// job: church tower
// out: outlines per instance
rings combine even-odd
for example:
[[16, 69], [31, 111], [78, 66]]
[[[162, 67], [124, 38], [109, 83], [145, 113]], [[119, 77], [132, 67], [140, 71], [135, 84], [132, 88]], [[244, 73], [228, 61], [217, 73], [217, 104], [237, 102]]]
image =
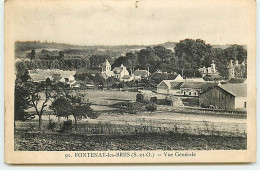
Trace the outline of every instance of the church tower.
[[111, 65], [107, 59], [106, 59], [104, 63], [102, 65], [102, 72], [106, 72], [111, 71]]
[[235, 74], [235, 69], [233, 64], [233, 60], [230, 60], [230, 61], [227, 68], [228, 70], [228, 79], [234, 78]]
[[212, 60], [211, 69], [212, 74], [215, 74], [216, 72], [216, 66], [214, 62], [214, 60]]

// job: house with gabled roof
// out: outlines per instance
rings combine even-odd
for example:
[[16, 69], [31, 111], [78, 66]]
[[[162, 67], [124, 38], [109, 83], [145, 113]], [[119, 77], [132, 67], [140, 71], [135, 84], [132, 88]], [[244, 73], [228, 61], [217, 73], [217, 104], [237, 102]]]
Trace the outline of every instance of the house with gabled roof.
[[189, 81], [185, 81], [180, 87], [180, 91], [181, 95], [188, 96], [194, 96], [198, 97], [201, 93], [209, 89], [210, 88], [215, 86], [219, 84], [216, 82], [199, 82]]
[[142, 79], [148, 79], [148, 77], [149, 77], [151, 73], [147, 70], [141, 70], [137, 69], [139, 70], [135, 70], [133, 73], [134, 76], [139, 77]]
[[247, 107], [247, 84], [243, 83], [233, 84], [229, 83], [221, 85], [218, 85], [202, 93], [201, 94], [199, 98], [199, 102], [202, 107], [207, 107], [214, 106], [215, 108], [228, 109], [246, 109]]
[[48, 78], [55, 82], [61, 82], [65, 83], [75, 81], [74, 75], [76, 74], [76, 71], [67, 71], [56, 69], [37, 69], [35, 70], [29, 70], [29, 72], [30, 80], [35, 82], [39, 82], [44, 81]]
[[107, 59], [106, 59], [104, 63], [102, 63], [101, 68], [102, 70], [101, 75], [104, 79], [108, 79], [106, 78], [110, 77], [114, 76], [114, 72], [112, 71], [111, 70], [111, 65]]
[[129, 75], [129, 73], [125, 66], [124, 66], [122, 63], [120, 67], [116, 67], [113, 69], [114, 77], [118, 79], [121, 79], [123, 76], [128, 75]]
[[184, 80], [181, 76], [182, 75], [176, 75], [175, 79], [173, 80], [164, 80], [160, 83], [157, 86], [157, 91], [158, 93], [167, 94], [177, 95], [180, 94], [180, 86], [183, 84]]
[[228, 80], [228, 83], [234, 83], [232, 84], [239, 83], [247, 83], [247, 79], [245, 78], [230, 78], [232, 79]]

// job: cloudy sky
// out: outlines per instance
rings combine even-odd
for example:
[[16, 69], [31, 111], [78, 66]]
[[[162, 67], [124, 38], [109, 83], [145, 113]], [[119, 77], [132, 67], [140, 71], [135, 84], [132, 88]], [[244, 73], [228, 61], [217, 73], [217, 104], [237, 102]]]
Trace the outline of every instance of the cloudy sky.
[[15, 40], [31, 40], [50, 41], [82, 45], [94, 45], [147, 44], [154, 44], [163, 43], [169, 41], [178, 41], [187, 38], [202, 39], [211, 44], [246, 44], [246, 34], [249, 34], [247, 25], [248, 23], [247, 17], [250, 12], [249, 8], [246, 7], [248, 0], [231, 0], [206, 1], [202, 0], [185, 0], [179, 1], [167, 0], [163, 1], [147, 0], [139, 0], [139, 3], [134, 0], [114, 0], [80, 1], [38, 0], [26, 0], [21, 3], [17, 2], [14, 9]]

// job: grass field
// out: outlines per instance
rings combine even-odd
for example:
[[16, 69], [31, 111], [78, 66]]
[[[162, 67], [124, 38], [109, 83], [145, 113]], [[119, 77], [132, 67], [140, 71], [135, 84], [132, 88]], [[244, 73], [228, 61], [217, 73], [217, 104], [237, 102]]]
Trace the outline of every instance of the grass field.
[[246, 149], [246, 138], [232, 137], [224, 137], [208, 136], [200, 135], [174, 134], [166, 134], [162, 135], [158, 134], [146, 134], [124, 135], [94, 135], [72, 134], [56, 134], [28, 133], [19, 133], [15, 132], [15, 150], [36, 151], [89, 151], [98, 150], [102, 151], [111, 150], [241, 150]]
[[[78, 129], [68, 133], [61, 133], [60, 130], [65, 119], [61, 117], [60, 122], [57, 117], [53, 115], [47, 115], [43, 116], [43, 129], [40, 133], [37, 129], [38, 123], [37, 118], [24, 122], [16, 121], [15, 136], [15, 150], [81, 150], [129, 150], [133, 149], [140, 150], [148, 150], [159, 149], [166, 150], [170, 149], [183, 150], [187, 150], [191, 149], [198, 150], [217, 150], [242, 149], [246, 149], [247, 130], [246, 125], [246, 117], [233, 115], [232, 116], [209, 114], [190, 114], [179, 112], [174, 112], [172, 106], [163, 105], [158, 107], [158, 111], [154, 112], [140, 112], [136, 114], [125, 113], [116, 109], [119, 109], [110, 106], [116, 103], [127, 101], [135, 101], [136, 93], [132, 92], [109, 91], [85, 90], [86, 98], [93, 104], [92, 108], [102, 113], [97, 119], [83, 119], [78, 122]], [[47, 130], [48, 123], [49, 118], [56, 123], [55, 129], [51, 130]], [[73, 117], [68, 118], [74, 121]]]

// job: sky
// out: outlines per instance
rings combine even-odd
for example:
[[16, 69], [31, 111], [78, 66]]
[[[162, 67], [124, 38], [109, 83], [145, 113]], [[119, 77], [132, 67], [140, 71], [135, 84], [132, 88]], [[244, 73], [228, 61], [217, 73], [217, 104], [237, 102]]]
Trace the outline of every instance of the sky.
[[66, 0], [62, 1], [56, 0], [27, 0], [21, 1], [15, 0], [16, 2], [13, 9], [15, 30], [15, 39], [23, 41], [34, 40], [74, 44], [79, 45], [139, 45], [160, 44], [168, 41], [175, 42], [188, 38], [195, 39], [202, 39], [211, 44], [246, 44], [246, 35], [249, 34], [248, 29], [248, 15], [251, 9], [247, 6], [249, 0], [213, 0], [209, 1], [201, 0], [184, 0], [180, 1], [168, 0], [161, 1], [149, 0], [112, 0], [98, 0], [94, 1], [86, 0], [70, 1]]

